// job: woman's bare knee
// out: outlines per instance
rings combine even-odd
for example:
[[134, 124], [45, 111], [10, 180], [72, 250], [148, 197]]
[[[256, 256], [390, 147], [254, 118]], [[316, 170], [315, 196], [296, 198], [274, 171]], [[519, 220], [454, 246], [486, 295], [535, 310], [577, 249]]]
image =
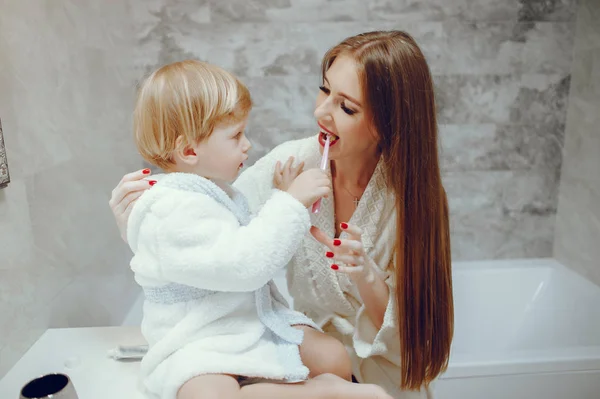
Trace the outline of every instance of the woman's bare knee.
[[240, 396], [240, 388], [236, 379], [230, 375], [216, 374], [208, 374], [192, 378], [182, 385], [177, 394], [177, 399], [238, 399]]

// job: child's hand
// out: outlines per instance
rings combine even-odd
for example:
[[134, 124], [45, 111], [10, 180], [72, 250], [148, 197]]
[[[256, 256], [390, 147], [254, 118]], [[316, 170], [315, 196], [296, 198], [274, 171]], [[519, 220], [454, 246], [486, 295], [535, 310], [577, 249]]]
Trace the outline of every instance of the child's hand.
[[313, 203], [322, 197], [327, 197], [331, 191], [331, 182], [327, 173], [317, 168], [313, 168], [301, 173], [291, 184], [287, 191], [291, 195], [307, 207], [311, 207]]
[[303, 171], [304, 161], [294, 167], [292, 165], [295, 157], [290, 157], [283, 167], [282, 166], [280, 161], [277, 162], [273, 179], [273, 183], [274, 187], [282, 191], [287, 191], [294, 179]]

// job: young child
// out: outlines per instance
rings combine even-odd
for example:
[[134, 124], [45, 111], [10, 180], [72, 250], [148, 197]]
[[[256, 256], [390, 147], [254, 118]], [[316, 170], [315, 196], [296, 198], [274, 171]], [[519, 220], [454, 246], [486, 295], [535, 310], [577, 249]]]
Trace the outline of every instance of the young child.
[[251, 145], [243, 132], [252, 105], [248, 89], [235, 77], [218, 67], [198, 61], [183, 61], [162, 67], [149, 76], [140, 88], [134, 115], [134, 130], [137, 147], [144, 158], [167, 172], [137, 200], [129, 218], [127, 239], [134, 253], [131, 267], [145, 294], [142, 331], [150, 347], [141, 364], [141, 376], [147, 393], [162, 399], [280, 397], [282, 387], [289, 398], [375, 398], [380, 391], [347, 382], [351, 375], [349, 358], [340, 342], [322, 333], [310, 319], [290, 309], [272, 282], [273, 276], [285, 267], [310, 227], [308, 207], [332, 190], [327, 175], [316, 168], [298, 174], [285, 191], [274, 189], [271, 197], [257, 215], [251, 217], [244, 197], [230, 186], [247, 159]]

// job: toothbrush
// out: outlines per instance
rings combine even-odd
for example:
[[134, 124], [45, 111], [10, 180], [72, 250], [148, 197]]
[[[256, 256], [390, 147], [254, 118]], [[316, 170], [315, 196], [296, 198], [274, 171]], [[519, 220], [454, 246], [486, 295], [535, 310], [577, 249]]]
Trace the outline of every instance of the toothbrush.
[[[330, 137], [331, 136], [327, 135], [325, 143], [322, 157], [320, 167], [321, 170], [324, 171], [327, 169], [328, 159], [328, 155], [330, 144]], [[320, 211], [321, 203], [321, 198], [319, 198], [312, 206], [312, 213], [316, 214]]]

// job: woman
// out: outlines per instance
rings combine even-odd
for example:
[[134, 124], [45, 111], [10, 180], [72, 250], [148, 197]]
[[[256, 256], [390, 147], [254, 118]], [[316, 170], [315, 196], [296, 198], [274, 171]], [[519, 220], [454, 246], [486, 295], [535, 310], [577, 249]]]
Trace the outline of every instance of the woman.
[[[453, 309], [450, 244], [447, 199], [442, 185], [438, 158], [436, 113], [432, 78], [424, 56], [411, 36], [399, 31], [365, 33], [348, 38], [328, 51], [322, 62], [322, 83], [314, 112], [320, 131], [319, 135], [281, 144], [243, 173], [234, 185], [247, 196], [253, 211], [257, 211], [270, 195], [275, 174], [280, 174], [280, 165], [292, 157], [307, 167], [319, 165], [324, 140], [329, 133], [333, 139], [329, 153], [333, 195], [323, 199], [320, 212], [312, 217], [312, 237], [307, 237], [288, 267], [288, 285], [296, 309], [308, 315], [328, 333], [342, 341], [351, 355], [354, 375], [359, 382], [378, 384], [395, 398], [423, 398], [431, 396], [430, 383], [447, 367], [453, 332]], [[126, 175], [113, 192], [110, 204], [122, 232], [126, 230], [127, 218], [133, 202], [150, 185], [142, 171]]]

